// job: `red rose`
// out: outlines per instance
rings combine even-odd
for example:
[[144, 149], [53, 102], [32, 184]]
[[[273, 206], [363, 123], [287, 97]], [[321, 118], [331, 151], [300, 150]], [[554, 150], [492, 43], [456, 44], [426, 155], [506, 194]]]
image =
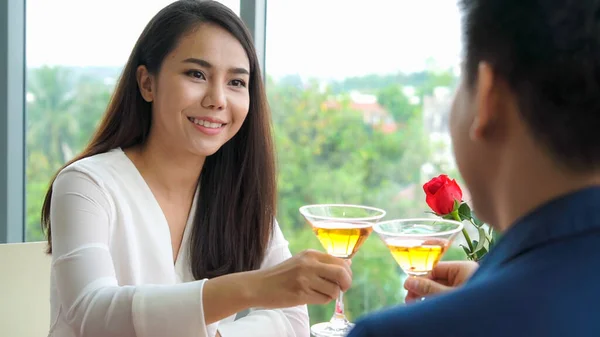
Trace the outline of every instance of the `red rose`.
[[455, 201], [462, 202], [462, 191], [457, 183], [453, 178], [452, 180], [446, 175], [441, 175], [432, 179], [423, 185], [426, 196], [426, 201], [430, 208], [437, 214], [442, 216], [451, 213], [454, 209]]

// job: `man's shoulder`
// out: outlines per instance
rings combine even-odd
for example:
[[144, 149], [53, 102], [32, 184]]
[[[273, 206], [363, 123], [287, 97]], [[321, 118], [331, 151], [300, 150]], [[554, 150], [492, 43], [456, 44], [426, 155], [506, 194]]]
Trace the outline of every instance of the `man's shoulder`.
[[[499, 268], [490, 271], [450, 293], [429, 298], [419, 303], [398, 306], [367, 315], [357, 321], [356, 331], [348, 337], [358, 337], [375, 336], [381, 337], [444, 336], [479, 336], [496, 337], [514, 335], [540, 336], [549, 337], [569, 335], [576, 336], [588, 336], [585, 331], [600, 331], [600, 321], [590, 317], [597, 314], [597, 299], [600, 294], [597, 285], [600, 280], [600, 272], [592, 268], [583, 269], [575, 263], [557, 264], [559, 257], [541, 250], [535, 253], [525, 254]], [[597, 239], [588, 236], [573, 243], [564, 242], [563, 244], [591, 246]], [[562, 249], [555, 249], [567, 257], [571, 256]], [[561, 317], [557, 320], [548, 320], [548, 317]]]
[[357, 337], [376, 336], [380, 337], [415, 336], [455, 336], [478, 335], [476, 327], [477, 322], [471, 318], [470, 311], [481, 312], [486, 309], [482, 304], [490, 296], [482, 287], [469, 287], [450, 293], [429, 298], [420, 302], [397, 306], [364, 316], [357, 321], [355, 328], [347, 337]]

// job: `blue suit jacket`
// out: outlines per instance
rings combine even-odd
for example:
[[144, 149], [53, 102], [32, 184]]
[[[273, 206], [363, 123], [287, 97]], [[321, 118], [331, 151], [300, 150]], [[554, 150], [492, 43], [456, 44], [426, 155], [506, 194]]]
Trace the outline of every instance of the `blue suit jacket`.
[[508, 231], [482, 262], [479, 269], [465, 285], [457, 290], [447, 294], [429, 298], [422, 302], [400, 306], [369, 315], [360, 319], [347, 337], [364, 337], [368, 336], [389, 337], [393, 336], [450, 337], [514, 337], [518, 336], [531, 337], [600, 337], [600, 187], [585, 189], [552, 201], [534, 211], [519, 221]]

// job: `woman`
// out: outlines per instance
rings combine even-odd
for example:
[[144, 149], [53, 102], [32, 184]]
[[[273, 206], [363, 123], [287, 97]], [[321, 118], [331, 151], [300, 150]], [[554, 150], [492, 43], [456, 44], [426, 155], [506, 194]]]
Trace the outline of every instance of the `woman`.
[[[188, 0], [173, 3], [157, 14], [143, 31], [125, 67], [103, 120], [85, 151], [59, 171], [45, 199], [42, 216], [53, 258], [51, 299], [52, 323], [49, 336], [129, 337], [174, 336], [309, 336], [306, 303], [325, 303], [335, 298], [339, 289], [346, 290], [352, 281], [349, 267], [341, 260], [313, 251], [304, 252], [292, 258], [282, 234], [274, 219], [276, 194], [274, 160], [268, 109], [255, 51], [248, 32], [235, 14], [219, 3]], [[236, 313], [251, 309], [247, 316], [234, 321]]]

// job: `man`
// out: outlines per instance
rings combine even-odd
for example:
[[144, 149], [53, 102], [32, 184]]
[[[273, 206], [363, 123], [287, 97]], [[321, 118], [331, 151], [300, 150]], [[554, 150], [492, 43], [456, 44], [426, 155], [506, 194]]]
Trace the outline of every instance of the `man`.
[[[393, 308], [361, 318], [348, 336], [412, 336], [559, 337], [600, 336], [600, 163], [600, 0], [463, 0], [465, 59], [462, 84], [458, 90], [452, 109], [450, 126], [457, 165], [473, 198], [473, 207], [481, 219], [505, 234], [476, 271], [470, 264], [462, 276], [473, 274], [462, 286], [448, 293], [430, 297], [423, 301]], [[432, 287], [432, 282], [422, 281], [426, 289], [407, 283], [413, 298]], [[456, 286], [456, 277], [446, 283]]]

